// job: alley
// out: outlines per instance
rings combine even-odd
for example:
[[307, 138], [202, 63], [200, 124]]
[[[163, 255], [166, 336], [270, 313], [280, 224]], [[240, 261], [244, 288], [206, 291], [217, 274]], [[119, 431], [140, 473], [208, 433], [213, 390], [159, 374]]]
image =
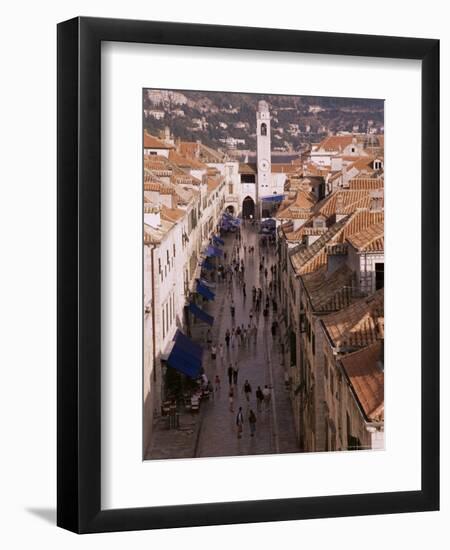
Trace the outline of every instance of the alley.
[[[216, 318], [211, 332], [212, 340], [218, 351], [216, 359], [211, 358], [210, 349], [205, 349], [205, 369], [208, 377], [213, 383], [217, 374], [220, 379], [220, 388], [202, 409], [200, 430], [195, 455], [199, 457], [269, 454], [299, 451], [296, 441], [293, 417], [289, 397], [284, 386], [284, 372], [279, 360], [278, 340], [279, 332], [273, 337], [271, 331], [272, 322], [277, 316], [270, 298], [267, 317], [263, 314], [270, 282], [272, 278], [271, 267], [277, 263], [273, 248], [260, 246], [258, 229], [248, 223], [241, 226], [241, 241], [233, 233], [225, 236], [223, 249], [226, 254], [224, 265], [229, 265], [233, 257], [243, 260], [244, 274], [242, 280], [235, 271], [231, 282], [221, 281], [216, 284], [216, 299], [207, 305], [207, 311]], [[249, 330], [244, 339], [232, 336], [228, 347], [225, 340], [226, 332], [242, 324], [246, 329], [254, 324], [257, 329]], [[228, 368], [237, 364], [239, 368], [237, 382], [232, 384], [234, 392], [232, 411], [230, 410]], [[270, 390], [270, 401], [257, 404], [256, 393], [258, 386], [263, 390], [266, 385]], [[260, 311], [256, 310], [252, 295], [252, 287], [261, 288], [262, 295]], [[242, 437], [238, 438], [236, 422], [236, 416], [241, 406], [244, 420]], [[256, 415], [256, 431], [253, 438], [250, 433], [249, 413], [251, 409]], [[250, 384], [252, 391], [248, 402], [243, 390], [246, 379]], [[223, 358], [218, 348], [221, 343], [223, 347]], [[235, 308], [234, 320], [231, 313], [233, 303]], [[245, 284], [246, 297], [243, 291], [243, 280]]]

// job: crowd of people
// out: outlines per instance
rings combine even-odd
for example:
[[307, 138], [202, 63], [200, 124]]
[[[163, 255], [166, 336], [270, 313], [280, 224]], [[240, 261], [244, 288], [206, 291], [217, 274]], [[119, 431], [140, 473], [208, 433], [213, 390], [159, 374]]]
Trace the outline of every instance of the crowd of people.
[[[244, 240], [240, 228], [234, 235], [232, 248], [224, 251], [223, 260], [217, 267], [216, 282], [225, 289], [225, 301], [229, 309], [229, 322], [222, 339], [214, 341], [210, 328], [206, 334], [206, 341], [210, 350], [211, 365], [215, 366], [214, 391], [219, 397], [222, 387], [221, 373], [228, 382], [227, 394], [229, 411], [236, 414], [235, 422], [237, 437], [241, 438], [245, 421], [248, 421], [250, 438], [256, 435], [257, 413], [269, 412], [271, 408], [271, 389], [268, 384], [254, 384], [246, 377], [240, 387], [240, 370], [247, 371], [245, 361], [238, 361], [238, 357], [242, 359], [245, 351], [251, 353], [258, 343], [258, 330], [261, 312], [266, 329], [271, 309], [272, 313], [271, 335], [274, 339], [278, 333], [277, 310], [277, 264], [272, 262], [270, 248], [275, 243], [264, 236], [263, 254], [256, 260], [255, 255], [255, 247]], [[245, 411], [241, 405], [235, 412], [235, 405], [239, 398], [239, 393], [242, 393]], [[247, 301], [247, 283], [249, 282], [259, 282], [251, 287], [249, 299]], [[246, 267], [260, 274], [256, 279], [253, 273], [246, 277]], [[236, 300], [240, 303], [238, 317], [236, 313]]]

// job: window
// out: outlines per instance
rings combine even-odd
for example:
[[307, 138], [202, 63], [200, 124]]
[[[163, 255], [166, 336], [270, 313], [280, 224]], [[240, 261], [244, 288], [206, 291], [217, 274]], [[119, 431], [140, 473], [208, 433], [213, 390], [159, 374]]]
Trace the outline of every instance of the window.
[[255, 175], [253, 174], [241, 174], [241, 183], [255, 183]]
[[176, 247], [174, 243], [173, 245], [173, 257], [177, 256], [176, 255]]
[[229, 194], [233, 194], [233, 184], [229, 184], [228, 187], [228, 192]]
[[315, 354], [315, 335], [312, 331], [312, 337], [311, 335], [312, 343], [312, 352], [314, 356]]
[[384, 287], [384, 263], [375, 263], [375, 290], [378, 290]]
[[165, 312], [163, 307], [162, 314], [162, 326], [163, 336], [163, 340], [165, 337], [166, 332], [165, 329]]
[[267, 134], [267, 127], [266, 123], [262, 123], [260, 128], [261, 134], [261, 136], [266, 136]]

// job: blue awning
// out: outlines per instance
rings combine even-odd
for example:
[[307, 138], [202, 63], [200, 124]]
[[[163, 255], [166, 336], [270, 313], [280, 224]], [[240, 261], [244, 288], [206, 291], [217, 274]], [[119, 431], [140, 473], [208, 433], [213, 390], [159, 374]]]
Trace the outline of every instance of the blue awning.
[[261, 222], [261, 227], [273, 228], [276, 226], [276, 222], [274, 219], [270, 218], [266, 219]]
[[175, 369], [189, 377], [195, 379], [199, 377], [201, 369], [201, 361], [192, 356], [187, 353], [179, 346], [178, 346], [176, 342], [167, 360], [167, 363], [170, 367]]
[[195, 304], [191, 303], [189, 306], [189, 311], [196, 317], [200, 320], [212, 326], [212, 325], [214, 321], [214, 317], [205, 312], [204, 310], [199, 307]]
[[206, 259], [200, 264], [202, 268], [209, 270], [213, 270], [215, 269], [213, 265], [211, 265]]
[[198, 282], [197, 283], [196, 291], [202, 296], [208, 300], [214, 300], [215, 296], [215, 294], [214, 293], [210, 291], [210, 289]]
[[203, 285], [209, 288], [210, 289], [215, 289], [216, 285], [213, 283], [211, 283], [202, 278], [197, 279], [197, 281], [201, 283]]
[[224, 240], [217, 236], [213, 236], [213, 240], [215, 244], [223, 245], [225, 244]]
[[261, 198], [262, 201], [267, 201], [280, 202], [283, 200], [284, 196], [283, 194], [278, 194], [280, 195], [272, 195], [266, 196]]
[[176, 345], [187, 353], [191, 355], [201, 361], [203, 353], [203, 348], [198, 344], [192, 340], [178, 329], [173, 339], [176, 343]]
[[211, 257], [209, 256], [214, 256], [218, 257], [223, 255], [223, 251], [220, 249], [212, 245], [208, 245], [204, 253], [205, 253], [206, 256]]
[[241, 222], [241, 220], [237, 218], [236, 218], [229, 214], [225, 212], [223, 213], [222, 222], [224, 222], [230, 224], [234, 226], [239, 226]]

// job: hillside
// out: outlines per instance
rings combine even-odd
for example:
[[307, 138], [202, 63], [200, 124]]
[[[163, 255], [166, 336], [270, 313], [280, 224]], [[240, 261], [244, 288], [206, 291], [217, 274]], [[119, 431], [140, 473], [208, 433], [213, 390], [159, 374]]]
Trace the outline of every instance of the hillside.
[[254, 151], [256, 143], [255, 134], [255, 122], [257, 103], [261, 98], [269, 103], [272, 119], [271, 131], [273, 151], [290, 153], [302, 149], [305, 145], [319, 141], [329, 133], [346, 132], [364, 132], [384, 133], [384, 101], [376, 99], [342, 98], [303, 96], [293, 96], [235, 93], [184, 91], [166, 91], [146, 89], [143, 96], [144, 118], [144, 127], [154, 134], [159, 134], [167, 125], [175, 137], [185, 140], [200, 140], [204, 143], [217, 149], [236, 149]]

